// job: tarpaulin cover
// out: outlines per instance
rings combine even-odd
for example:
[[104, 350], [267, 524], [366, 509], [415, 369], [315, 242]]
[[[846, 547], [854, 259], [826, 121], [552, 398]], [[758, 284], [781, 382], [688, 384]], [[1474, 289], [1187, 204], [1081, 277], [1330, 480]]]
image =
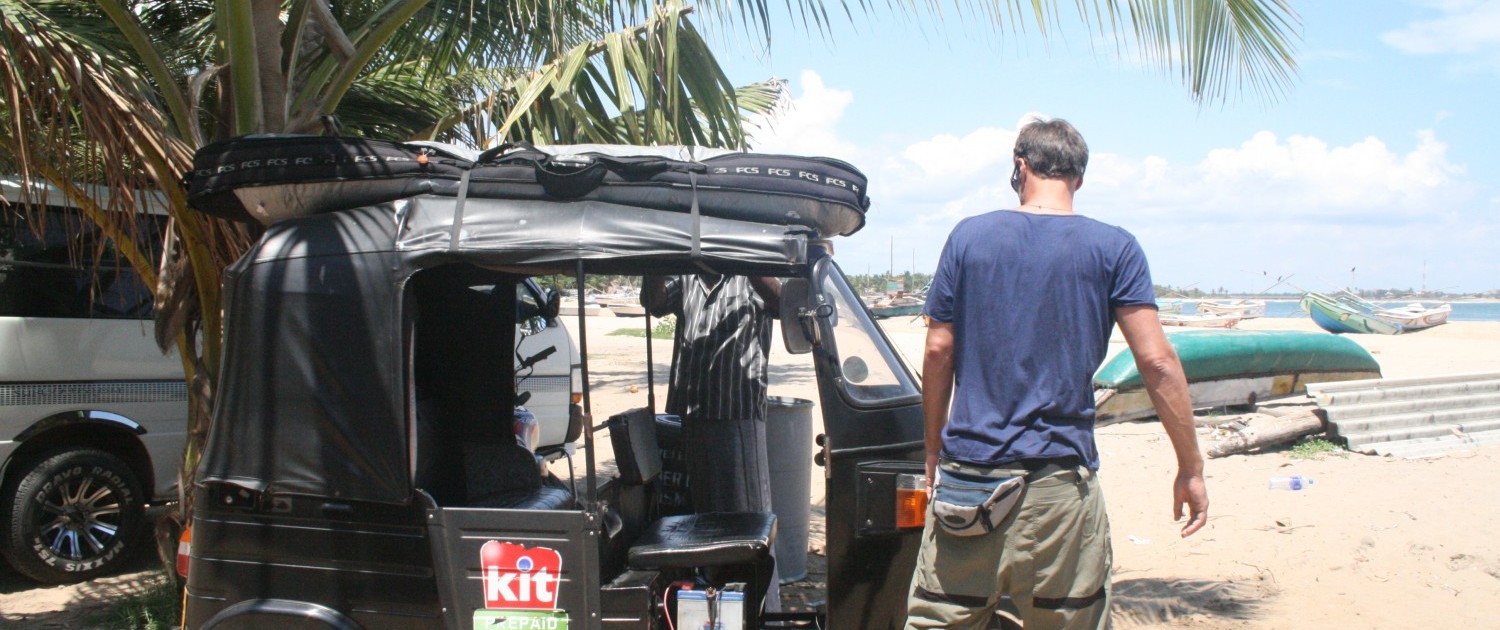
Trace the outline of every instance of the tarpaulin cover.
[[552, 202], [464, 199], [437, 196], [418, 196], [402, 201], [284, 221], [271, 226], [258, 244], [228, 271], [225, 282], [225, 348], [213, 428], [198, 473], [201, 482], [228, 482], [256, 490], [335, 497], [345, 500], [406, 504], [411, 498], [407, 435], [407, 331], [410, 315], [402, 294], [408, 280], [423, 269], [456, 261], [523, 274], [570, 272], [581, 259], [590, 273], [680, 273], [706, 267], [727, 273], [795, 273], [807, 266], [807, 235], [794, 228], [585, 201]]
[[402, 143], [367, 139], [272, 135], [240, 137], [205, 147], [195, 154], [193, 170], [188, 177], [190, 203], [195, 209], [226, 218], [270, 224], [286, 219], [392, 201], [423, 194], [480, 198], [532, 200], [590, 200], [742, 220], [807, 227], [823, 236], [849, 235], [861, 228], [870, 203], [865, 176], [852, 165], [830, 158], [761, 154], [682, 146], [562, 145], [548, 146], [510, 145], [483, 153], [440, 143]]

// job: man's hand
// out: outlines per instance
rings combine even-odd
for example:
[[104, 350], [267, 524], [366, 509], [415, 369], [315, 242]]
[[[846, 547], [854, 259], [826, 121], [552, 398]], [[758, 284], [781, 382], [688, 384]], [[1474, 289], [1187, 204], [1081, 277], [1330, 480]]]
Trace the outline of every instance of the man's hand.
[[764, 303], [767, 313], [774, 317], [780, 317], [780, 300], [781, 282], [779, 278], [766, 276], [751, 276], [749, 281], [753, 289], [761, 298]]
[[1203, 475], [1204, 462], [1198, 446], [1187, 382], [1175, 350], [1163, 332], [1156, 309], [1150, 306], [1132, 306], [1115, 309], [1118, 324], [1133, 354], [1144, 384], [1175, 452], [1179, 471], [1173, 489], [1174, 518], [1180, 520], [1183, 515], [1183, 505], [1188, 504], [1189, 519], [1182, 531], [1182, 536], [1186, 537], [1201, 529], [1207, 521], [1208, 500]]
[[1188, 510], [1188, 520], [1182, 529], [1181, 536], [1185, 538], [1196, 532], [1206, 524], [1208, 504], [1205, 484], [1201, 475], [1180, 472], [1174, 483], [1174, 521], [1181, 521], [1183, 517], [1183, 507], [1186, 503]]

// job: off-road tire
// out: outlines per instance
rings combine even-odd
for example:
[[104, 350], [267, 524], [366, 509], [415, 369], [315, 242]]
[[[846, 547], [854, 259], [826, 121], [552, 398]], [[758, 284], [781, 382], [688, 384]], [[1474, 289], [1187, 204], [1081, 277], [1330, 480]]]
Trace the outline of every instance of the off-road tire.
[[133, 469], [113, 455], [97, 449], [71, 448], [42, 455], [15, 469], [0, 491], [0, 523], [4, 529], [0, 553], [16, 571], [33, 580], [45, 583], [63, 583], [83, 581], [115, 569], [133, 554], [141, 538], [139, 534], [144, 519], [143, 494]]

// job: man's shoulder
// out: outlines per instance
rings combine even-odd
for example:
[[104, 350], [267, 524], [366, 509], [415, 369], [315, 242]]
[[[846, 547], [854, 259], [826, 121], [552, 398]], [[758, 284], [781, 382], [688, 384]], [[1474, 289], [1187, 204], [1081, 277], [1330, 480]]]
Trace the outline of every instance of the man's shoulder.
[[1134, 239], [1134, 235], [1125, 228], [1121, 226], [1103, 221], [1090, 216], [1080, 214], [1075, 216], [1080, 219], [1091, 229], [1097, 231], [1101, 234], [1109, 235], [1129, 239]]

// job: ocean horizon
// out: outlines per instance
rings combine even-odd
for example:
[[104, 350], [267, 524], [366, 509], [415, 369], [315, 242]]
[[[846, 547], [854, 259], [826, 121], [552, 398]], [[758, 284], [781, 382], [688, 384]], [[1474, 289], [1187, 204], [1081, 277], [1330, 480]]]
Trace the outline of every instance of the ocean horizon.
[[[1448, 321], [1500, 321], [1500, 301], [1492, 300], [1465, 300], [1448, 302], [1453, 308]], [[1266, 298], [1267, 307], [1264, 317], [1271, 318], [1299, 318], [1308, 317], [1307, 313], [1300, 308], [1299, 299], [1293, 298], [1282, 299], [1274, 298]], [[1184, 299], [1184, 313], [1196, 313], [1196, 303], [1205, 300], [1191, 299]], [[1395, 306], [1411, 303], [1413, 300], [1394, 300], [1379, 302], [1386, 305]], [[1427, 300], [1427, 304], [1435, 304], [1439, 301]]]

